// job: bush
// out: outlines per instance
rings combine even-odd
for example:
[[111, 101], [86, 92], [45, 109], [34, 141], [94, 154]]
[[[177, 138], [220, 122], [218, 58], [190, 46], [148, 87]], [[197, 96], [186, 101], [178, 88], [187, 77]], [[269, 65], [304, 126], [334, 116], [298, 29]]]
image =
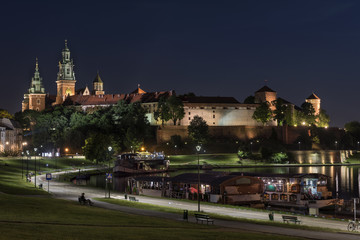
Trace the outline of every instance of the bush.
[[271, 158], [270, 158], [273, 163], [284, 163], [287, 159], [288, 161], [288, 157], [287, 153], [281, 152], [276, 153], [272, 154]]

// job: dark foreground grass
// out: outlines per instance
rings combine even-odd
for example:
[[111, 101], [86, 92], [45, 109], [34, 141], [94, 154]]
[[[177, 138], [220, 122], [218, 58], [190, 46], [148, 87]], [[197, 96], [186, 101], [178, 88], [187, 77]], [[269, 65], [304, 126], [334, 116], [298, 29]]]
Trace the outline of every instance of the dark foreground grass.
[[[339, 230], [323, 227], [324, 228], [307, 226], [305, 225], [289, 224], [278, 222], [274, 222], [254, 219], [240, 218], [229, 216], [210, 213], [211, 217], [217, 219], [236, 221], [256, 224], [261, 225], [269, 225], [278, 227], [298, 229], [309, 230], [313, 231], [334, 232], [339, 232]], [[182, 209], [155, 205], [153, 204], [134, 202], [125, 200], [113, 199], [96, 198], [96, 200], [110, 203], [118, 205], [136, 208], [140, 209], [144, 209], [163, 212], [173, 213], [180, 214], [184, 213]], [[189, 211], [189, 215], [194, 215], [197, 211]], [[258, 227], [261, 228], [261, 226]]]
[[208, 226], [143, 216], [129, 214], [93, 207], [81, 206], [74, 202], [49, 198], [40, 198], [16, 196], [4, 194], [0, 194], [0, 239], [247, 239], [259, 239], [276, 240], [289, 239], [294, 240], [303, 238], [297, 238], [235, 230], [214, 226]]

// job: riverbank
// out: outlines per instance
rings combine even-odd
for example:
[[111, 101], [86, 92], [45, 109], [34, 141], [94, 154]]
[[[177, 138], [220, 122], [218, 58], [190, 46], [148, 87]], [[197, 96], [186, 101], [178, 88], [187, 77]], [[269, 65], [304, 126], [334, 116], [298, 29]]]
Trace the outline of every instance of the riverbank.
[[168, 156], [170, 160], [170, 169], [184, 170], [185, 169], [197, 169], [198, 165], [199, 164], [203, 170], [217, 168], [215, 169], [224, 168], [240, 168], [279, 167], [298, 167], [321, 166], [356, 166], [360, 165], [360, 154], [356, 153], [352, 156], [347, 159], [344, 163], [279, 163], [270, 163], [264, 160], [254, 159], [242, 159], [240, 160], [236, 153], [231, 154], [210, 154], [188, 155], [176, 155]]

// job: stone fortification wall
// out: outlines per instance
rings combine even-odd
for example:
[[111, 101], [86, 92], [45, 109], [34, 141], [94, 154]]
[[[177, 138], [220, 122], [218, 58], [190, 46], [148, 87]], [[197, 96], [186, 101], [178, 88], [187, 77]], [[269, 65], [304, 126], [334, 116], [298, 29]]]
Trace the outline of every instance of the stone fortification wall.
[[[209, 132], [211, 136], [215, 137], [219, 137], [234, 138], [244, 141], [250, 140], [256, 138], [269, 138], [272, 134], [274, 130], [276, 132], [277, 138], [285, 144], [292, 144], [296, 141], [299, 136], [306, 134], [311, 135], [310, 131], [310, 127], [306, 127], [300, 126], [296, 127], [282, 126], [283, 127], [275, 126], [209, 126]], [[174, 126], [167, 125], [165, 126], [160, 126], [157, 130], [157, 142], [162, 143], [170, 141], [172, 135], [180, 135], [182, 139], [187, 139], [188, 135], [187, 126]], [[340, 140], [343, 130], [336, 128], [330, 128], [325, 131], [330, 132]]]
[[[276, 132], [278, 139], [282, 141], [286, 144], [291, 144], [299, 137], [302, 132], [307, 130], [305, 128], [297, 127], [299, 128], [289, 127], [259, 126], [209, 126], [209, 132], [211, 136], [218, 137], [223, 137], [236, 138], [240, 140], [245, 141], [259, 137], [268, 138], [271, 136], [273, 130], [272, 129]], [[170, 141], [172, 135], [179, 135], [183, 139], [187, 139], [188, 135], [187, 126], [164, 126], [158, 128], [157, 133], [157, 142], [160, 143]]]
[[353, 155], [353, 151], [351, 150], [305, 150], [301, 151], [290, 151], [290, 155], [291, 154], [293, 159], [296, 163], [305, 164], [326, 164], [343, 163], [347, 160], [346, 159]]

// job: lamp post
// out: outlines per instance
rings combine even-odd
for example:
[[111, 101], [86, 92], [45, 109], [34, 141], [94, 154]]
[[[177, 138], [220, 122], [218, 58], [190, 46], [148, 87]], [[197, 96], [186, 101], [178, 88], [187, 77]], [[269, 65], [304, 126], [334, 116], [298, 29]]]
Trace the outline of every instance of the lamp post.
[[24, 171], [23, 167], [24, 153], [23, 151], [21, 154], [22, 158], [22, 162], [21, 160], [22, 166], [22, 180], [23, 178], [23, 169]]
[[198, 212], [200, 212], [200, 172], [199, 157], [199, 153], [201, 149], [201, 147], [202, 146], [198, 145], [196, 147], [198, 158]]
[[360, 142], [358, 140], [357, 145], [357, 151], [359, 151], [359, 146]]
[[35, 154], [35, 189], [36, 187], [36, 173], [37, 169], [36, 160], [37, 148], [34, 148]]
[[[109, 155], [109, 167], [108, 174], [109, 174], [107, 179], [106, 180], [106, 184], [108, 185], [109, 199], [110, 197], [110, 178], [111, 180], [110, 175], [110, 169], [111, 155], [112, 147], [110, 146], [108, 147]], [[109, 181], [109, 185], [108, 183]]]
[[252, 148], [253, 142], [251, 140], [250, 145], [250, 153], [252, 153]]
[[27, 162], [26, 160], [27, 164], [27, 170], [26, 174], [27, 180], [28, 182], [29, 173], [28, 169], [29, 157], [29, 150], [26, 150], [27, 158]]
[[24, 146], [28, 145], [27, 144], [27, 142], [23, 142], [22, 145], [22, 150], [23, 150], [21, 154], [22, 154], [22, 180], [23, 178], [23, 173], [24, 169], [23, 165], [24, 157]]
[[339, 142], [335, 141], [335, 147], [337, 151], [338, 147], [338, 145], [337, 147], [338, 143]]
[[301, 146], [301, 142], [299, 140], [298, 145], [298, 149], [300, 152]]

